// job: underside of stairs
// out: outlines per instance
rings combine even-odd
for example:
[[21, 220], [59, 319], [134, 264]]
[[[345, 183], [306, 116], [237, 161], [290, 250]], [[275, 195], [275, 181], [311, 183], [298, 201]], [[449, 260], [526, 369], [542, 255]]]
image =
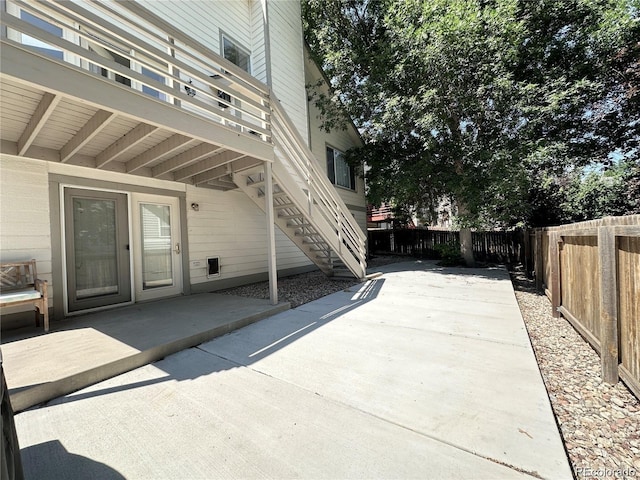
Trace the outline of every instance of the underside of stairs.
[[[331, 226], [323, 217], [319, 210], [323, 207], [316, 202], [309, 204], [308, 197], [308, 191], [300, 190], [297, 194], [306, 196], [307, 202], [304, 206], [296, 202], [296, 194], [287, 192], [278, 178], [274, 174], [273, 187], [273, 206], [275, 223], [286, 236], [316, 265], [326, 274], [338, 278], [352, 278], [360, 279], [364, 278], [366, 271], [357, 254], [340, 237], [337, 219], [335, 226]], [[254, 170], [233, 175], [235, 184], [256, 203], [262, 210], [266, 212], [265, 182], [263, 169]], [[316, 212], [315, 217], [308, 211]]]
[[[271, 179], [265, 177], [268, 168], [262, 166], [231, 174], [233, 182], [255, 202], [265, 213], [272, 209], [274, 222], [288, 238], [302, 250], [313, 263], [329, 276], [350, 276], [360, 279], [366, 278], [366, 237], [313, 154], [275, 95], [271, 91], [271, 138], [274, 148], [274, 159], [271, 165]], [[267, 184], [272, 181], [272, 205], [267, 197]]]

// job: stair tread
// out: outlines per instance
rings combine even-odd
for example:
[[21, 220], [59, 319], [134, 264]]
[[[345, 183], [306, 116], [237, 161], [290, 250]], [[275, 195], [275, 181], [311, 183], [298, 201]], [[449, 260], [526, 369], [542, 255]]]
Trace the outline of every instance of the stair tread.
[[[301, 192], [307, 198], [310, 191], [302, 185], [287, 182], [285, 177], [278, 180], [277, 175], [295, 175], [291, 172], [281, 168], [289, 160], [276, 153], [273, 167], [281, 169], [274, 171], [273, 184], [273, 205], [267, 205], [264, 200], [266, 182], [261, 171], [254, 171], [248, 174], [238, 174], [231, 177], [234, 183], [252, 199], [261, 209], [272, 208], [276, 217], [276, 223], [282, 227], [282, 230], [326, 275], [353, 279], [359, 277], [350, 270], [360, 272], [361, 268], [358, 265], [362, 252], [358, 245], [359, 237], [356, 231], [348, 230], [343, 231], [343, 240], [340, 244], [339, 229], [329, 221], [325, 232], [321, 230], [325, 225], [323, 218], [331, 218], [332, 210], [325, 212], [323, 217], [320, 210], [326, 208], [332, 209], [331, 203], [319, 202], [317, 198], [310, 199], [313, 205], [318, 205], [318, 210], [307, 211], [306, 200], [302, 202]], [[320, 215], [317, 219], [311, 213]], [[333, 244], [340, 252], [334, 251]], [[284, 162], [280, 167], [277, 162]], [[353, 247], [350, 242], [355, 242]], [[309, 223], [313, 220], [314, 224]]]

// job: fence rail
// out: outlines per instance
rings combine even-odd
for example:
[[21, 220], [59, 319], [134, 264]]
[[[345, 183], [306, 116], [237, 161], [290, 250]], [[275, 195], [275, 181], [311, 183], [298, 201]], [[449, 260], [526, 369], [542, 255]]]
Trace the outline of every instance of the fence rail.
[[[368, 230], [369, 252], [373, 254], [388, 254], [409, 255], [430, 258], [439, 258], [438, 245], [454, 245], [459, 243], [459, 231], [446, 231], [415, 229], [394, 229], [390, 230]], [[524, 241], [525, 236], [523, 231], [511, 231], [507, 232], [473, 232], [472, 239], [474, 256], [477, 261], [486, 262], [515, 264], [524, 261], [525, 246]]]
[[551, 302], [554, 317], [564, 316], [600, 355], [603, 381], [614, 384], [621, 378], [635, 395], [640, 399], [640, 215], [609, 217], [598, 220], [535, 230], [528, 236], [534, 258], [536, 281], [538, 288], [545, 291]]

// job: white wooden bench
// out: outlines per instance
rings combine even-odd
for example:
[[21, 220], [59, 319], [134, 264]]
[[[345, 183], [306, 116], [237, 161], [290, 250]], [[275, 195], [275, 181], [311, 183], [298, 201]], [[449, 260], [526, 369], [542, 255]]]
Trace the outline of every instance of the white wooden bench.
[[36, 326], [40, 325], [40, 315], [42, 315], [44, 320], [44, 328], [45, 332], [49, 332], [48, 300], [47, 281], [37, 279], [36, 260], [34, 260], [24, 262], [4, 263], [0, 264], [0, 307], [32, 304], [35, 308], [35, 316]]

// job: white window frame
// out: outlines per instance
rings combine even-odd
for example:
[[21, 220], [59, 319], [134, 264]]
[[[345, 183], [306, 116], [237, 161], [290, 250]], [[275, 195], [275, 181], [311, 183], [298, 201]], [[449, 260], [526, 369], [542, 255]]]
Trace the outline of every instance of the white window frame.
[[[8, 38], [22, 44], [45, 50], [58, 51], [62, 51], [62, 61], [79, 66], [79, 61], [75, 55], [71, 54], [64, 50], [60, 50], [54, 45], [49, 45], [44, 42], [9, 28], [7, 34]], [[21, 11], [34, 16], [29, 11], [10, 1], [6, 1], [6, 13], [14, 16], [24, 21], [30, 23], [22, 18]], [[67, 28], [61, 27], [42, 19], [41, 20], [63, 30], [60, 38], [76, 44], [79, 44], [79, 37]], [[31, 43], [25, 43], [25, 39], [31, 39]], [[74, 23], [74, 28], [78, 25]], [[51, 57], [54, 58], [61, 60], [56, 57]]]
[[[252, 65], [251, 56], [251, 51], [243, 46], [240, 42], [238, 42], [226, 33], [221, 32], [220, 46], [221, 56], [235, 65], [244, 70], [251, 75]], [[247, 56], [247, 67], [246, 69], [239, 65], [234, 62], [230, 59], [225, 56], [225, 41], [229, 42], [234, 47], [239, 51]]]
[[[334, 186], [346, 189], [355, 192], [357, 191], [357, 179], [355, 173], [355, 169], [351, 166], [347, 164], [343, 157], [344, 156], [344, 152], [326, 143], [325, 153], [327, 164], [327, 174], [329, 179]], [[336, 163], [339, 159], [342, 161], [347, 170], [348, 176], [348, 185], [343, 185], [342, 183], [338, 183], [337, 173], [338, 169]], [[328, 155], [330, 149], [332, 151], [333, 173], [333, 177], [332, 179], [328, 164], [329, 160]]]

